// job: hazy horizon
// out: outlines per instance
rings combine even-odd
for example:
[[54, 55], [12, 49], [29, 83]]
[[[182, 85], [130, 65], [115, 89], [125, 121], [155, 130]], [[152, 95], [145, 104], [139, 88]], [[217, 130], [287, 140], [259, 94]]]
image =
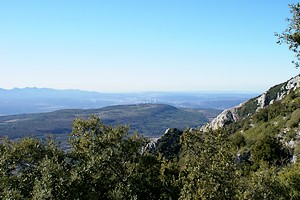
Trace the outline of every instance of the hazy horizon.
[[48, 90], [68, 91], [77, 91], [97, 93], [117, 94], [126, 94], [145, 93], [168, 93], [173, 94], [171, 93], [194, 94], [192, 93], [198, 94], [196, 93], [202, 94], [200, 93], [207, 94], [215, 94], [213, 93], [219, 94], [217, 93], [224, 94], [259, 94], [264, 92], [266, 91], [254, 91], [230, 90], [219, 90], [221, 91], [213, 90], [197, 90], [192, 91], [186, 90], [181, 90], [183, 91], [175, 90], [164, 91], [160, 90], [148, 90], [150, 91], [145, 90], [137, 91], [139, 90], [133, 91], [102, 91], [88, 90], [72, 88], [58, 88], [42, 87], [38, 87], [32, 86], [34, 87], [22, 87], [4, 88], [0, 88], [1, 89], [9, 91], [14, 90], [16, 90], [21, 89], [19, 90], [26, 89], [39, 89], [43, 90], [44, 89]]
[[8, 89], [29, 87], [63, 89], [75, 89], [89, 91], [115, 93], [148, 92], [235, 92], [260, 93], [299, 74], [291, 62], [293, 57], [287, 46], [276, 44], [275, 32], [282, 32], [287, 26], [286, 18], [291, 17], [287, 3], [293, 3], [297, 1], [243, 1], [231, 0], [227, 1], [167, 0], [138, 1], [134, 0], [88, 1], [67, 0], [63, 1], [54, 0], [36, 1], [5, 0], [0, 2], [0, 24], [1, 28], [0, 37], [0, 64], [1, 68], [0, 81], [0, 88]]

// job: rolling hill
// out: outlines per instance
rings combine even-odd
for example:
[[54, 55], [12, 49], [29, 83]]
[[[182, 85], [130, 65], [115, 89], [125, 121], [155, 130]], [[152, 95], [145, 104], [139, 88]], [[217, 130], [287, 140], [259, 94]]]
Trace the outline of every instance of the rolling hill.
[[136, 131], [147, 137], [158, 137], [162, 135], [166, 129], [171, 127], [183, 129], [190, 127], [198, 127], [208, 122], [208, 118], [206, 116], [211, 117], [211, 114], [217, 114], [216, 110], [194, 110], [190, 109], [186, 110], [163, 104], [135, 104], [133, 105], [127, 105], [111, 106], [99, 109], [89, 109], [85, 110], [79, 109], [74, 109], [62, 110], [46, 113], [25, 114], [19, 115], [4, 116], [0, 117], [0, 137], [7, 136], [12, 139], [16, 139], [28, 136], [32, 136], [40, 138], [44, 138], [46, 134], [53, 134], [60, 140], [64, 140], [72, 130], [72, 123], [75, 118], [87, 118], [92, 115], [99, 116], [104, 123], [109, 125], [124, 124], [130, 125], [131, 132]]

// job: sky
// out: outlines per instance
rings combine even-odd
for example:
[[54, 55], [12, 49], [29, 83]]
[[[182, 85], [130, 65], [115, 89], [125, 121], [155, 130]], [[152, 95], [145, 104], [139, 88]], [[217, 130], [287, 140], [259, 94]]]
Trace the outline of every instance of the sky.
[[76, 89], [103, 92], [173, 91], [229, 91], [262, 92], [297, 75], [300, 71], [291, 62], [294, 57], [286, 45], [280, 45], [276, 44], [275, 32], [282, 32], [287, 26], [286, 18], [291, 17], [288, 4], [298, 1], [271, 0], [156, 0], [0, 0], [0, 87], [5, 89], [29, 87], [64, 89]]

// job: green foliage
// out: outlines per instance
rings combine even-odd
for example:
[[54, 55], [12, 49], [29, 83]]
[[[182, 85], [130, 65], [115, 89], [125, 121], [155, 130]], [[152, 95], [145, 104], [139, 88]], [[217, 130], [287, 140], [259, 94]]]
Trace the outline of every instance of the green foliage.
[[233, 145], [234, 146], [238, 148], [239, 149], [244, 146], [246, 145], [246, 140], [242, 133], [238, 132], [234, 134], [229, 137], [229, 138], [231, 141]]
[[168, 129], [168, 130], [163, 136], [158, 139], [156, 143], [156, 147], [153, 149], [154, 153], [159, 154], [160, 154], [165, 158], [169, 160], [171, 159], [178, 158], [181, 147], [180, 141], [180, 137], [183, 133], [184, 132], [180, 130], [175, 128], [171, 128], [173, 129]]
[[40, 177], [36, 177], [34, 183], [34, 185], [32, 191], [32, 195], [33, 193], [32, 199], [66, 199], [70, 198], [70, 194], [68, 194], [68, 183], [70, 182], [69, 171], [64, 166], [65, 163], [61, 161], [55, 156], [49, 159], [47, 155], [45, 157], [39, 164], [37, 171], [41, 172], [40, 173]]
[[274, 34], [278, 37], [278, 42], [276, 43], [281, 44], [286, 43], [288, 46], [289, 50], [290, 50], [294, 53], [295, 53], [296, 60], [292, 61], [298, 69], [299, 66], [300, 56], [299, 44], [300, 45], [300, 19], [300, 3], [295, 3], [297, 4], [293, 4], [289, 5], [291, 13], [292, 13], [292, 18], [288, 18], [287, 20], [288, 24], [288, 27], [284, 30], [282, 34], [277, 34], [279, 33]]
[[[0, 198], [6, 199], [79, 199], [159, 199], [162, 194], [167, 195], [177, 195], [170, 192], [166, 187], [172, 185], [176, 188], [176, 184], [166, 178], [165, 176], [171, 177], [172, 173], [178, 176], [178, 171], [168, 165], [163, 165], [159, 158], [148, 153], [144, 148], [148, 142], [148, 140], [137, 135], [128, 136], [128, 127], [124, 126], [118, 126], [114, 127], [106, 126], [101, 122], [99, 118], [93, 116], [91, 119], [86, 120], [78, 119], [74, 121], [72, 136], [70, 140], [70, 149], [68, 153], [60, 150], [54, 140], [50, 138], [45, 144], [36, 139], [29, 138], [25, 138], [17, 142], [11, 142], [7, 140], [3, 140], [0, 146], [1, 157], [0, 166]], [[164, 184], [163, 181], [170, 182]]]
[[236, 181], [237, 180], [235, 168], [234, 157], [231, 151], [231, 146], [227, 135], [220, 132], [211, 132], [206, 135], [198, 131], [185, 133], [182, 137], [182, 142], [185, 153], [184, 158], [186, 164], [181, 174], [183, 184], [180, 199], [232, 199], [235, 193], [235, 189], [237, 188]]
[[182, 187], [182, 183], [179, 176], [180, 170], [180, 168], [177, 162], [168, 161], [164, 159], [163, 158], [162, 162], [160, 174], [160, 178], [163, 184], [163, 188], [165, 188], [162, 190], [161, 199], [178, 199], [180, 194], [180, 190]]
[[284, 169], [282, 171], [279, 176], [279, 179], [281, 182], [286, 191], [286, 196], [290, 199], [300, 199], [300, 164], [298, 161], [297, 163], [289, 167], [287, 167]]
[[254, 113], [255, 113], [256, 110], [258, 106], [257, 107], [257, 102], [254, 97], [253, 99], [251, 99], [246, 102], [245, 102], [244, 106], [240, 107], [239, 107], [237, 112], [240, 117], [243, 118], [248, 116]]
[[279, 116], [281, 116], [285, 115], [288, 111], [289, 110], [285, 109], [285, 105], [284, 105], [280, 102], [274, 102], [274, 103], [265, 108], [260, 109], [259, 111], [255, 113], [252, 117], [253, 122], [256, 123], [269, 122], [275, 118]]
[[238, 199], [288, 199], [288, 197], [285, 192], [285, 188], [282, 185], [278, 178], [277, 169], [274, 167], [269, 168], [267, 165], [261, 164], [261, 168], [254, 172], [251, 172], [249, 176], [245, 178], [242, 178], [240, 184], [241, 188], [238, 195]]
[[[65, 169], [62, 169], [60, 166], [64, 159], [64, 155], [62, 151], [58, 149], [54, 141], [50, 137], [44, 145], [42, 142], [36, 139], [30, 138], [25, 138], [17, 142], [11, 142], [5, 139], [2, 141], [1, 148], [0, 175], [1, 184], [0, 187], [0, 197], [7, 199], [13, 199], [36, 198], [41, 199], [43, 196], [51, 199], [58, 197], [64, 197], [58, 192], [63, 190], [59, 189], [59, 185], [50, 182], [60, 180], [57, 178], [63, 177], [65, 173]], [[57, 171], [56, 168], [60, 169], [60, 174], [55, 175]], [[61, 183], [60, 187], [64, 187], [64, 183]]]
[[300, 108], [299, 108], [295, 110], [294, 110], [291, 115], [290, 119], [287, 121], [287, 125], [289, 128], [293, 128], [297, 127], [300, 121]]
[[30, 197], [32, 188], [34, 184], [35, 179], [39, 174], [37, 168], [41, 160], [42, 160], [46, 153], [45, 149], [41, 142], [35, 139], [31, 138], [25, 138], [19, 142], [13, 143], [7, 141], [3, 141], [2, 148], [3, 149], [0, 160], [0, 171], [1, 183], [0, 190], [5, 191], [1, 196], [4, 198], [5, 195], [14, 195], [22, 197]]
[[252, 159], [254, 162], [258, 163], [262, 161], [266, 161], [269, 165], [274, 164], [281, 165], [287, 163], [288, 159], [288, 153], [286, 149], [284, 149], [279, 140], [274, 136], [268, 133], [267, 133], [263, 135], [255, 142], [251, 151]]
[[293, 152], [295, 156], [299, 156], [300, 154], [300, 143], [296, 144], [296, 145]]
[[147, 194], [150, 199], [157, 199], [160, 193], [161, 183], [159, 179], [160, 169], [160, 163], [157, 158], [147, 153], [143, 149], [148, 142], [145, 138], [141, 138], [136, 135], [128, 136], [128, 128], [123, 126], [111, 127], [103, 125], [98, 117], [93, 117], [89, 120], [81, 120], [79, 119], [74, 122], [74, 126], [72, 134], [74, 136], [69, 143], [72, 145], [70, 156], [75, 164], [71, 170], [73, 187], [78, 189], [73, 192], [78, 197], [91, 199], [104, 198], [114, 198], [127, 199], [131, 197], [139, 198]]
[[[237, 150], [240, 154], [242, 148], [250, 150], [253, 167], [252, 169], [257, 169], [261, 160], [265, 161], [272, 165], [285, 165], [291, 157], [291, 153], [298, 154], [298, 150], [297, 143], [298, 139], [297, 134], [300, 129], [299, 123], [300, 119], [300, 98], [299, 89], [292, 91], [280, 101], [276, 101], [265, 108], [261, 109], [252, 115], [243, 119], [243, 120], [233, 123], [224, 128], [224, 131], [231, 134], [230, 138], [237, 148]], [[244, 145], [239, 145], [238, 139], [241, 138], [241, 133], [245, 138], [246, 144], [242, 143]], [[296, 147], [286, 145], [291, 141], [296, 141]], [[277, 91], [282, 86], [279, 86], [272, 89]]]

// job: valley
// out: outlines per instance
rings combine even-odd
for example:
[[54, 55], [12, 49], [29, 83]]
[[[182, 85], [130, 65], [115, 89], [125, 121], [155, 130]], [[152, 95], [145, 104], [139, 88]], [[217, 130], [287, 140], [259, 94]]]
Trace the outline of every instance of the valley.
[[72, 130], [72, 124], [74, 119], [77, 118], [87, 119], [93, 115], [100, 117], [100, 118], [104, 124], [113, 126], [118, 124], [129, 125], [131, 133], [135, 131], [146, 137], [158, 137], [162, 135], [167, 128], [174, 128], [185, 129], [189, 127], [192, 128], [196, 128], [208, 122], [213, 117], [220, 113], [220, 110], [212, 109], [184, 109], [162, 104], [135, 104], [131, 105], [125, 105], [111, 106], [98, 109], [70, 109], [54, 111], [55, 112], [28, 114], [4, 116], [0, 117], [0, 137], [8, 136], [11, 139], [15, 139], [22, 138], [26, 136], [32, 136], [38, 138], [45, 138], [47, 134], [51, 134], [60, 140], [65, 141]]
[[124, 93], [104, 93], [76, 90], [61, 90], [46, 88], [15, 88], [10, 90], [0, 89], [0, 116], [33, 113], [37, 113], [50, 112], [65, 109], [96, 109], [110, 106], [136, 104], [166, 104], [180, 108], [203, 109], [212, 109], [223, 110], [238, 105], [238, 104], [258, 95], [257, 93], [229, 92], [146, 92]]

